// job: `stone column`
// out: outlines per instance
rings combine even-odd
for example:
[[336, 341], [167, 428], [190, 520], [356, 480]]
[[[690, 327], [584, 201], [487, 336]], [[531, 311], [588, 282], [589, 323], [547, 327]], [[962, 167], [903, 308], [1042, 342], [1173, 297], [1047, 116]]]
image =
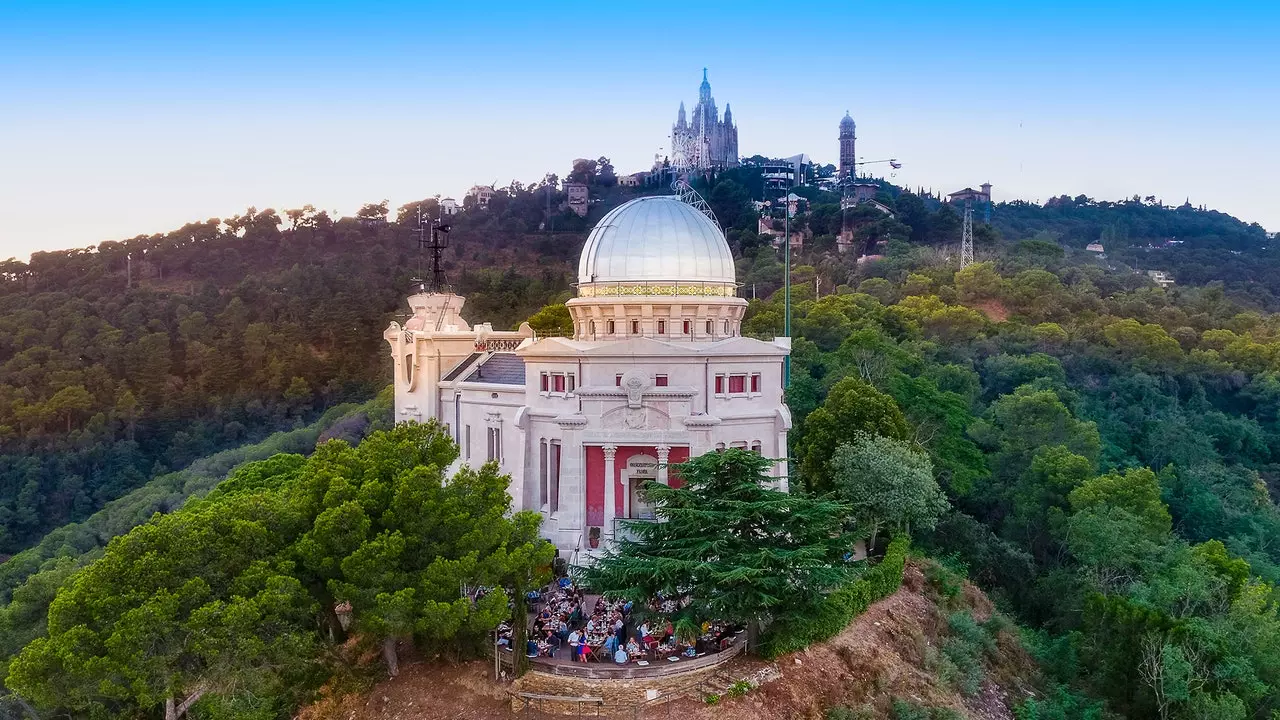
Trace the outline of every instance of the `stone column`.
[[669, 485], [668, 469], [667, 465], [669, 457], [670, 446], [663, 444], [658, 444], [656, 448], [658, 466], [657, 471], [657, 482], [663, 485]]
[[615, 461], [617, 446], [612, 444], [607, 444], [602, 446], [605, 464], [604, 469], [604, 499], [603, 528], [602, 535], [611, 538], [614, 531], [614, 521], [616, 510], [616, 494], [615, 490], [616, 478]]

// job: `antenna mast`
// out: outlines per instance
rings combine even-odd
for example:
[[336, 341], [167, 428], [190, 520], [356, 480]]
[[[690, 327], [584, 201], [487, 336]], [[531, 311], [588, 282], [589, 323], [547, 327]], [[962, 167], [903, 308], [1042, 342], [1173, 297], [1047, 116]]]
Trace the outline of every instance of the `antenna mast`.
[[[422, 207], [418, 207], [418, 227], [412, 231], [417, 237], [419, 256], [418, 277], [412, 278], [413, 282], [423, 291], [433, 293], [447, 292], [449, 288], [441, 264], [443, 250], [448, 247], [448, 235], [452, 226], [439, 218], [429, 220], [424, 217]], [[429, 251], [431, 258], [431, 272], [429, 280], [424, 278], [424, 251]]]
[[960, 264], [960, 268], [963, 269], [974, 262], [973, 255], [973, 213], [972, 198], [968, 196], [965, 200]]

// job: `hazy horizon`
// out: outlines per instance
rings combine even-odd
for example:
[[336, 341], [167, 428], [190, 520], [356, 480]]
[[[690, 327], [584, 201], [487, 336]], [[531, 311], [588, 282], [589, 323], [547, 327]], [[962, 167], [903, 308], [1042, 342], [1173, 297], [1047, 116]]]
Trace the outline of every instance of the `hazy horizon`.
[[1280, 117], [1280, 55], [1274, 36], [1280, 9], [1249, 3], [1128, 3], [1123, 7], [1085, 2], [1064, 9], [995, 2], [957, 12], [952, 4], [925, 2], [907, 8], [819, 2], [783, 12], [768, 4], [604, 6], [568, 3], [553, 11], [499, 2], [478, 7], [393, 3], [350, 9], [324, 4], [239, 3], [179, 10], [152, 1], [105, 8], [90, 3], [6, 4], [0, 15], [0, 259], [169, 231], [189, 222], [241, 213], [248, 205], [280, 211], [308, 204], [344, 215], [385, 198], [394, 207], [439, 193], [459, 198], [474, 183], [536, 182], [548, 171], [564, 175], [574, 157], [610, 156], [620, 174], [648, 169], [683, 101], [691, 109], [705, 66], [720, 110], [730, 103], [740, 132], [740, 155], [787, 156], [803, 152], [822, 163], [837, 161], [836, 125], [848, 109], [858, 123], [859, 155], [869, 159], [896, 157], [904, 163], [892, 182], [946, 192], [991, 181], [996, 201], [1085, 194], [1103, 200], [1153, 195], [1171, 205], [1189, 201], [1280, 230], [1280, 206], [1272, 198], [1280, 145], [1273, 129]]

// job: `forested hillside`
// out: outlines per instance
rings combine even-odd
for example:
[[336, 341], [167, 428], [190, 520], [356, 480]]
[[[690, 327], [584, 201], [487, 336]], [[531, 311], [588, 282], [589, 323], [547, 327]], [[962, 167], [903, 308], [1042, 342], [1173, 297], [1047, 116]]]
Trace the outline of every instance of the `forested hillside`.
[[[102, 243], [87, 250], [35, 254], [29, 262], [0, 262], [0, 557], [31, 544], [52, 528], [82, 518], [151, 477], [184, 467], [196, 458], [311, 419], [319, 411], [341, 401], [366, 399], [388, 381], [381, 330], [396, 316], [421, 264], [411, 231], [418, 204], [403, 207], [392, 220], [384, 203], [365, 207], [356, 218], [333, 219], [312, 209], [249, 211], [238, 217], [194, 223], [165, 235]], [[535, 235], [543, 196], [521, 191], [524, 215], [500, 192], [489, 209], [458, 216], [447, 264], [456, 288], [468, 297], [468, 316], [510, 326], [569, 289], [568, 270], [583, 242], [582, 220], [569, 214], [579, 230]]]
[[[789, 225], [807, 239], [794, 258], [794, 377], [787, 398], [797, 422], [791, 445], [798, 487], [817, 493], [846, 490], [849, 472], [828, 462], [862, 430], [924, 451], [952, 509], [934, 530], [913, 527], [916, 543], [968, 572], [1023, 622], [1063, 705], [1029, 717], [1096, 717], [1062, 708], [1105, 708], [1129, 717], [1266, 718], [1280, 695], [1280, 627], [1274, 583], [1279, 581], [1280, 345], [1278, 252], [1261, 228], [1215, 212], [1136, 199], [1115, 203], [1063, 197], [1042, 206], [1006, 202], [977, 231], [979, 263], [959, 272], [953, 258], [961, 220], [958, 209], [883, 182], [879, 199], [894, 216], [866, 207], [854, 210], [855, 252], [834, 252], [842, 215], [835, 195], [801, 188], [809, 203]], [[332, 407], [371, 398], [388, 380], [381, 333], [422, 268], [415, 237], [418, 202], [392, 211], [382, 202], [340, 220], [312, 208], [261, 211], [188, 225], [174, 232], [0, 263], [0, 554], [21, 553], [0, 567], [0, 621], [10, 630], [2, 662], [45, 633], [46, 608], [60, 590], [68, 599], [54, 626], [59, 637], [32, 650], [19, 682], [56, 708], [60, 691], [87, 692], [99, 679], [91, 673], [75, 688], [46, 685], [80, 654], [68, 609], [74, 601], [101, 633], [114, 632], [111, 593], [129, 594], [129, 584], [95, 561], [107, 539], [199, 495], [236, 465], [277, 451], [308, 453], [324, 431], [357, 443], [371, 427], [348, 428], [342, 418], [383, 412]], [[205, 561], [225, 574], [205, 613], [219, 612], [239, 588], [252, 590], [255, 614], [282, 598], [298, 603], [277, 619], [291, 634], [249, 658], [262, 665], [201, 666], [263, 694], [322, 677], [323, 638], [309, 636], [314, 606], [390, 582], [334, 563], [354, 547], [319, 547], [307, 538], [333, 532], [346, 496], [311, 498], [300, 457], [253, 469], [178, 520], [146, 522], [113, 558], [187, 537], [189, 520], [211, 539]], [[599, 198], [586, 220], [559, 209], [564, 196], [545, 186], [512, 186], [455, 216], [445, 265], [471, 319], [509, 327], [567, 298], [586, 229], [605, 211], [639, 192], [614, 187], [604, 158], [571, 171]], [[769, 338], [783, 333], [782, 264], [750, 201], [767, 199], [758, 172], [745, 168], [724, 173], [700, 188], [725, 226], [751, 304], [743, 331]], [[225, 510], [270, 534], [286, 528], [276, 544], [232, 561], [237, 544], [219, 540]], [[164, 699], [165, 684], [152, 677], [107, 699], [81, 695], [83, 707], [147, 708]], [[296, 696], [254, 699], [258, 712], [288, 716]], [[267, 670], [296, 640], [306, 662], [275, 674]], [[173, 593], [205, 567], [175, 560]], [[100, 598], [76, 580], [85, 566], [110, 586]], [[1178, 285], [1161, 290], [1139, 270], [1170, 270]], [[244, 486], [266, 476], [289, 476], [281, 489]], [[223, 627], [215, 617], [184, 615], [193, 627]], [[368, 627], [379, 637], [404, 632], [404, 624]], [[271, 496], [271, 508], [251, 503], [241, 489]], [[365, 477], [380, 503], [385, 478]], [[233, 694], [201, 707], [237, 708]], [[1082, 250], [1091, 241], [1106, 244], [1106, 258]], [[191, 467], [192, 461], [228, 448], [242, 448]], [[512, 577], [496, 559], [489, 577]], [[293, 568], [301, 557], [319, 558], [315, 567]], [[182, 669], [186, 654], [161, 658]]]

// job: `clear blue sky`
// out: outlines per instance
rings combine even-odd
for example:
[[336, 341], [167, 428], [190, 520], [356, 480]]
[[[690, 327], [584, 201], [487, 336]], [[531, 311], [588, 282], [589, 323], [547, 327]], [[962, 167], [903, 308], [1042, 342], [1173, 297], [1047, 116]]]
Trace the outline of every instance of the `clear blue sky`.
[[691, 106], [705, 65], [719, 106], [732, 103], [743, 155], [807, 153], [819, 161], [836, 161], [836, 125], [847, 108], [858, 122], [859, 155], [902, 159], [896, 182], [946, 191], [990, 181], [999, 200], [1082, 193], [1109, 200], [1138, 194], [1208, 205], [1280, 231], [1280, 4], [1272, 2], [918, 2], [554, 3], [303, 3], [17, 2], [0, 2], [0, 258], [166, 231], [191, 220], [228, 216], [250, 205], [283, 209], [308, 204], [349, 215], [363, 203], [388, 198], [394, 206], [439, 193], [458, 197], [474, 182], [534, 181], [550, 170], [563, 174], [574, 157], [608, 155], [622, 173], [646, 169], [665, 140], [680, 100]]

